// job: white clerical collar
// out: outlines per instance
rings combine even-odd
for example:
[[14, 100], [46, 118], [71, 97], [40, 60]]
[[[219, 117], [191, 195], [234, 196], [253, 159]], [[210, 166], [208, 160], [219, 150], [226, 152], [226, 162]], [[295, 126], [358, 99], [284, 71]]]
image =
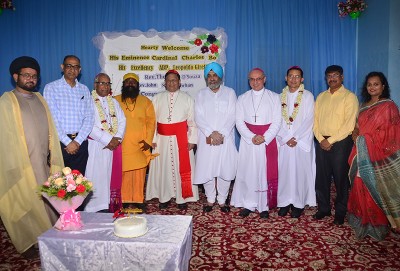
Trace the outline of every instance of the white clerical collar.
[[253, 93], [255, 96], [262, 95], [265, 89], [265, 88], [262, 89], [257, 91], [253, 89], [252, 88]]

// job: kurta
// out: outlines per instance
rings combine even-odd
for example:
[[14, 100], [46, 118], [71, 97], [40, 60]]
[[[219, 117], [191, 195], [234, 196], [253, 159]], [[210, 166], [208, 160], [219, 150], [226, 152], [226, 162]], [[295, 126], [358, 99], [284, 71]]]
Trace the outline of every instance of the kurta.
[[[198, 130], [198, 141], [196, 155], [196, 166], [195, 171], [194, 184], [202, 184], [207, 182], [216, 177], [229, 181], [234, 179], [236, 174], [238, 153], [235, 144], [234, 130], [235, 120], [236, 95], [233, 89], [222, 85], [216, 94], [210, 88], [205, 88], [199, 91], [195, 103], [195, 119]], [[213, 131], [217, 131], [224, 136], [224, 141], [222, 145], [214, 146], [206, 143], [206, 139]]]
[[[278, 191], [278, 207], [284, 207], [293, 204], [294, 207], [303, 209], [306, 205], [312, 206], [316, 206], [315, 179], [315, 159], [314, 136], [312, 129], [314, 116], [314, 98], [311, 92], [304, 89], [298, 113], [291, 125], [288, 125], [284, 118], [282, 118], [282, 125], [277, 137], [279, 152], [278, 172], [279, 176]], [[287, 100], [285, 102], [287, 106], [287, 115], [292, 116], [296, 99], [299, 94], [299, 89], [293, 93], [287, 92]], [[293, 136], [298, 144], [294, 147], [290, 147], [286, 144]]]
[[[37, 193], [38, 186], [44, 183], [50, 175], [64, 168], [58, 135], [50, 114], [47, 104], [39, 93], [35, 93], [32, 97], [25, 97], [19, 93], [5, 92], [0, 99], [0, 113], [2, 117], [0, 124], [0, 154], [0, 209], [0, 216], [11, 239], [18, 252], [22, 253], [37, 242], [37, 237], [50, 228], [51, 224], [42, 199]], [[48, 158], [52, 167], [47, 166]], [[42, 136], [42, 130], [48, 131]], [[20, 96], [17, 100], [16, 95]]]
[[122, 101], [122, 94], [115, 97], [123, 111], [126, 118], [126, 127], [125, 136], [122, 145], [122, 162], [123, 171], [127, 171], [134, 170], [146, 167], [148, 165], [151, 155], [150, 150], [142, 151], [143, 144], [138, 142], [143, 140], [151, 145], [153, 139], [155, 128], [155, 115], [152, 103], [148, 98], [142, 95], [138, 95], [136, 99], [135, 105], [129, 103], [128, 105]]
[[[198, 189], [196, 185], [192, 185], [193, 197], [184, 199], [182, 196], [181, 185], [181, 178], [179, 172], [179, 162], [178, 143], [175, 135], [169, 136], [160, 135], [156, 132], [153, 141], [157, 146], [153, 150], [154, 153], [159, 153], [160, 155], [152, 160], [150, 165], [146, 191], [146, 201], [157, 197], [161, 203], [168, 202], [171, 198], [175, 198], [177, 204], [196, 201], [198, 200]], [[193, 98], [184, 92], [179, 90], [173, 93], [172, 98], [170, 92], [164, 91], [154, 96], [152, 100], [156, 114], [156, 119], [157, 123], [170, 124], [187, 121], [188, 126], [188, 130], [187, 134], [189, 143], [197, 144], [197, 128], [194, 119], [194, 103]], [[191, 177], [192, 183], [194, 178], [194, 167], [195, 163], [193, 149], [189, 153], [191, 169]]]
[[[114, 99], [112, 99], [115, 109], [116, 116], [118, 121], [118, 128], [115, 135], [110, 134], [109, 131], [105, 130], [102, 125], [98, 110], [95, 104], [93, 106], [95, 113], [95, 121], [94, 126], [89, 136], [88, 146], [89, 156], [86, 169], [86, 177], [93, 182], [94, 189], [93, 193], [90, 197], [89, 201], [85, 208], [85, 211], [92, 212], [96, 212], [104, 209], [108, 209], [110, 200], [110, 183], [112, 170], [113, 152], [106, 147], [114, 136], [123, 139], [124, 138], [126, 123], [126, 118], [118, 102]], [[107, 97], [98, 97], [102, 106], [103, 112], [108, 124], [109, 128], [111, 124], [111, 120], [108, 103], [107, 102]]]
[[[269, 90], [266, 89], [258, 91], [250, 90], [238, 97], [236, 108], [236, 126], [241, 136], [239, 151], [238, 166], [235, 183], [233, 189], [231, 201], [231, 205], [238, 207], [243, 207], [252, 211], [257, 210], [261, 212], [269, 210], [268, 206], [267, 193], [268, 187], [267, 183], [266, 152], [265, 145], [268, 145], [276, 137], [281, 125], [281, 107], [279, 95]], [[269, 128], [263, 135], [265, 140], [264, 144], [256, 145], [252, 144], [252, 138], [256, 135], [247, 128], [246, 123], [257, 125], [271, 124]]]

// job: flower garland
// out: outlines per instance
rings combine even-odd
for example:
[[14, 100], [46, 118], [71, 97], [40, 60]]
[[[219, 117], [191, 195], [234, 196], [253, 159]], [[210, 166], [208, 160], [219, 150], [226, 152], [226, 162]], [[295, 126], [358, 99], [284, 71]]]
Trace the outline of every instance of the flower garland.
[[281, 96], [282, 114], [283, 117], [285, 121], [290, 126], [297, 116], [301, 104], [302, 98], [304, 91], [304, 86], [302, 83], [299, 88], [298, 94], [295, 101], [294, 105], [294, 109], [291, 116], [288, 116], [288, 107], [286, 103], [287, 101], [287, 94], [289, 90], [289, 87], [287, 86], [284, 88]]
[[109, 94], [106, 98], [110, 114], [111, 120], [111, 126], [109, 126], [108, 122], [107, 122], [104, 110], [102, 106], [98, 95], [95, 89], [91, 92], [96, 106], [103, 129], [104, 130], [108, 131], [111, 135], [115, 135], [117, 133], [118, 129], [118, 121], [116, 115], [115, 106], [113, 101], [113, 97]]

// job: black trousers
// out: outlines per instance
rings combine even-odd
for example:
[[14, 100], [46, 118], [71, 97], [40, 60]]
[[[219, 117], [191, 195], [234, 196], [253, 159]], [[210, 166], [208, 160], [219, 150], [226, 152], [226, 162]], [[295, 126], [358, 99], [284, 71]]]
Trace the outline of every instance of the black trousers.
[[77, 153], [73, 155], [67, 153], [64, 148], [67, 147], [61, 142], [60, 142], [65, 166], [70, 168], [73, 169], [79, 170], [85, 176], [85, 172], [88, 158], [88, 140], [84, 140], [86, 141], [83, 141]]
[[316, 144], [316, 181], [315, 185], [316, 189], [316, 194], [318, 205], [318, 210], [324, 212], [329, 212], [331, 209], [330, 202], [331, 182], [333, 177], [337, 195], [335, 202], [335, 216], [341, 217], [345, 217], [347, 210], [347, 205], [349, 193], [349, 184], [350, 184], [348, 176], [349, 167], [348, 160], [353, 144], [351, 136], [350, 136], [338, 142], [334, 143], [330, 151], [326, 151], [321, 148], [319, 144]]

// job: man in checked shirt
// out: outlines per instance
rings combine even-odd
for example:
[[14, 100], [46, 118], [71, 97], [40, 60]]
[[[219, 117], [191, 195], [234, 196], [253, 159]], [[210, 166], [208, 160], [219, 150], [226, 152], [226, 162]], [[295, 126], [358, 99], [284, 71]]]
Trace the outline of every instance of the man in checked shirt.
[[78, 82], [77, 78], [81, 71], [80, 60], [77, 56], [71, 55], [64, 56], [63, 64], [60, 65], [63, 72], [62, 78], [47, 84], [44, 89], [44, 97], [49, 105], [57, 130], [61, 143], [62, 152], [65, 166], [78, 170], [84, 175], [88, 158], [88, 143], [87, 138], [93, 127], [94, 123], [94, 112], [89, 89], [84, 85]]

